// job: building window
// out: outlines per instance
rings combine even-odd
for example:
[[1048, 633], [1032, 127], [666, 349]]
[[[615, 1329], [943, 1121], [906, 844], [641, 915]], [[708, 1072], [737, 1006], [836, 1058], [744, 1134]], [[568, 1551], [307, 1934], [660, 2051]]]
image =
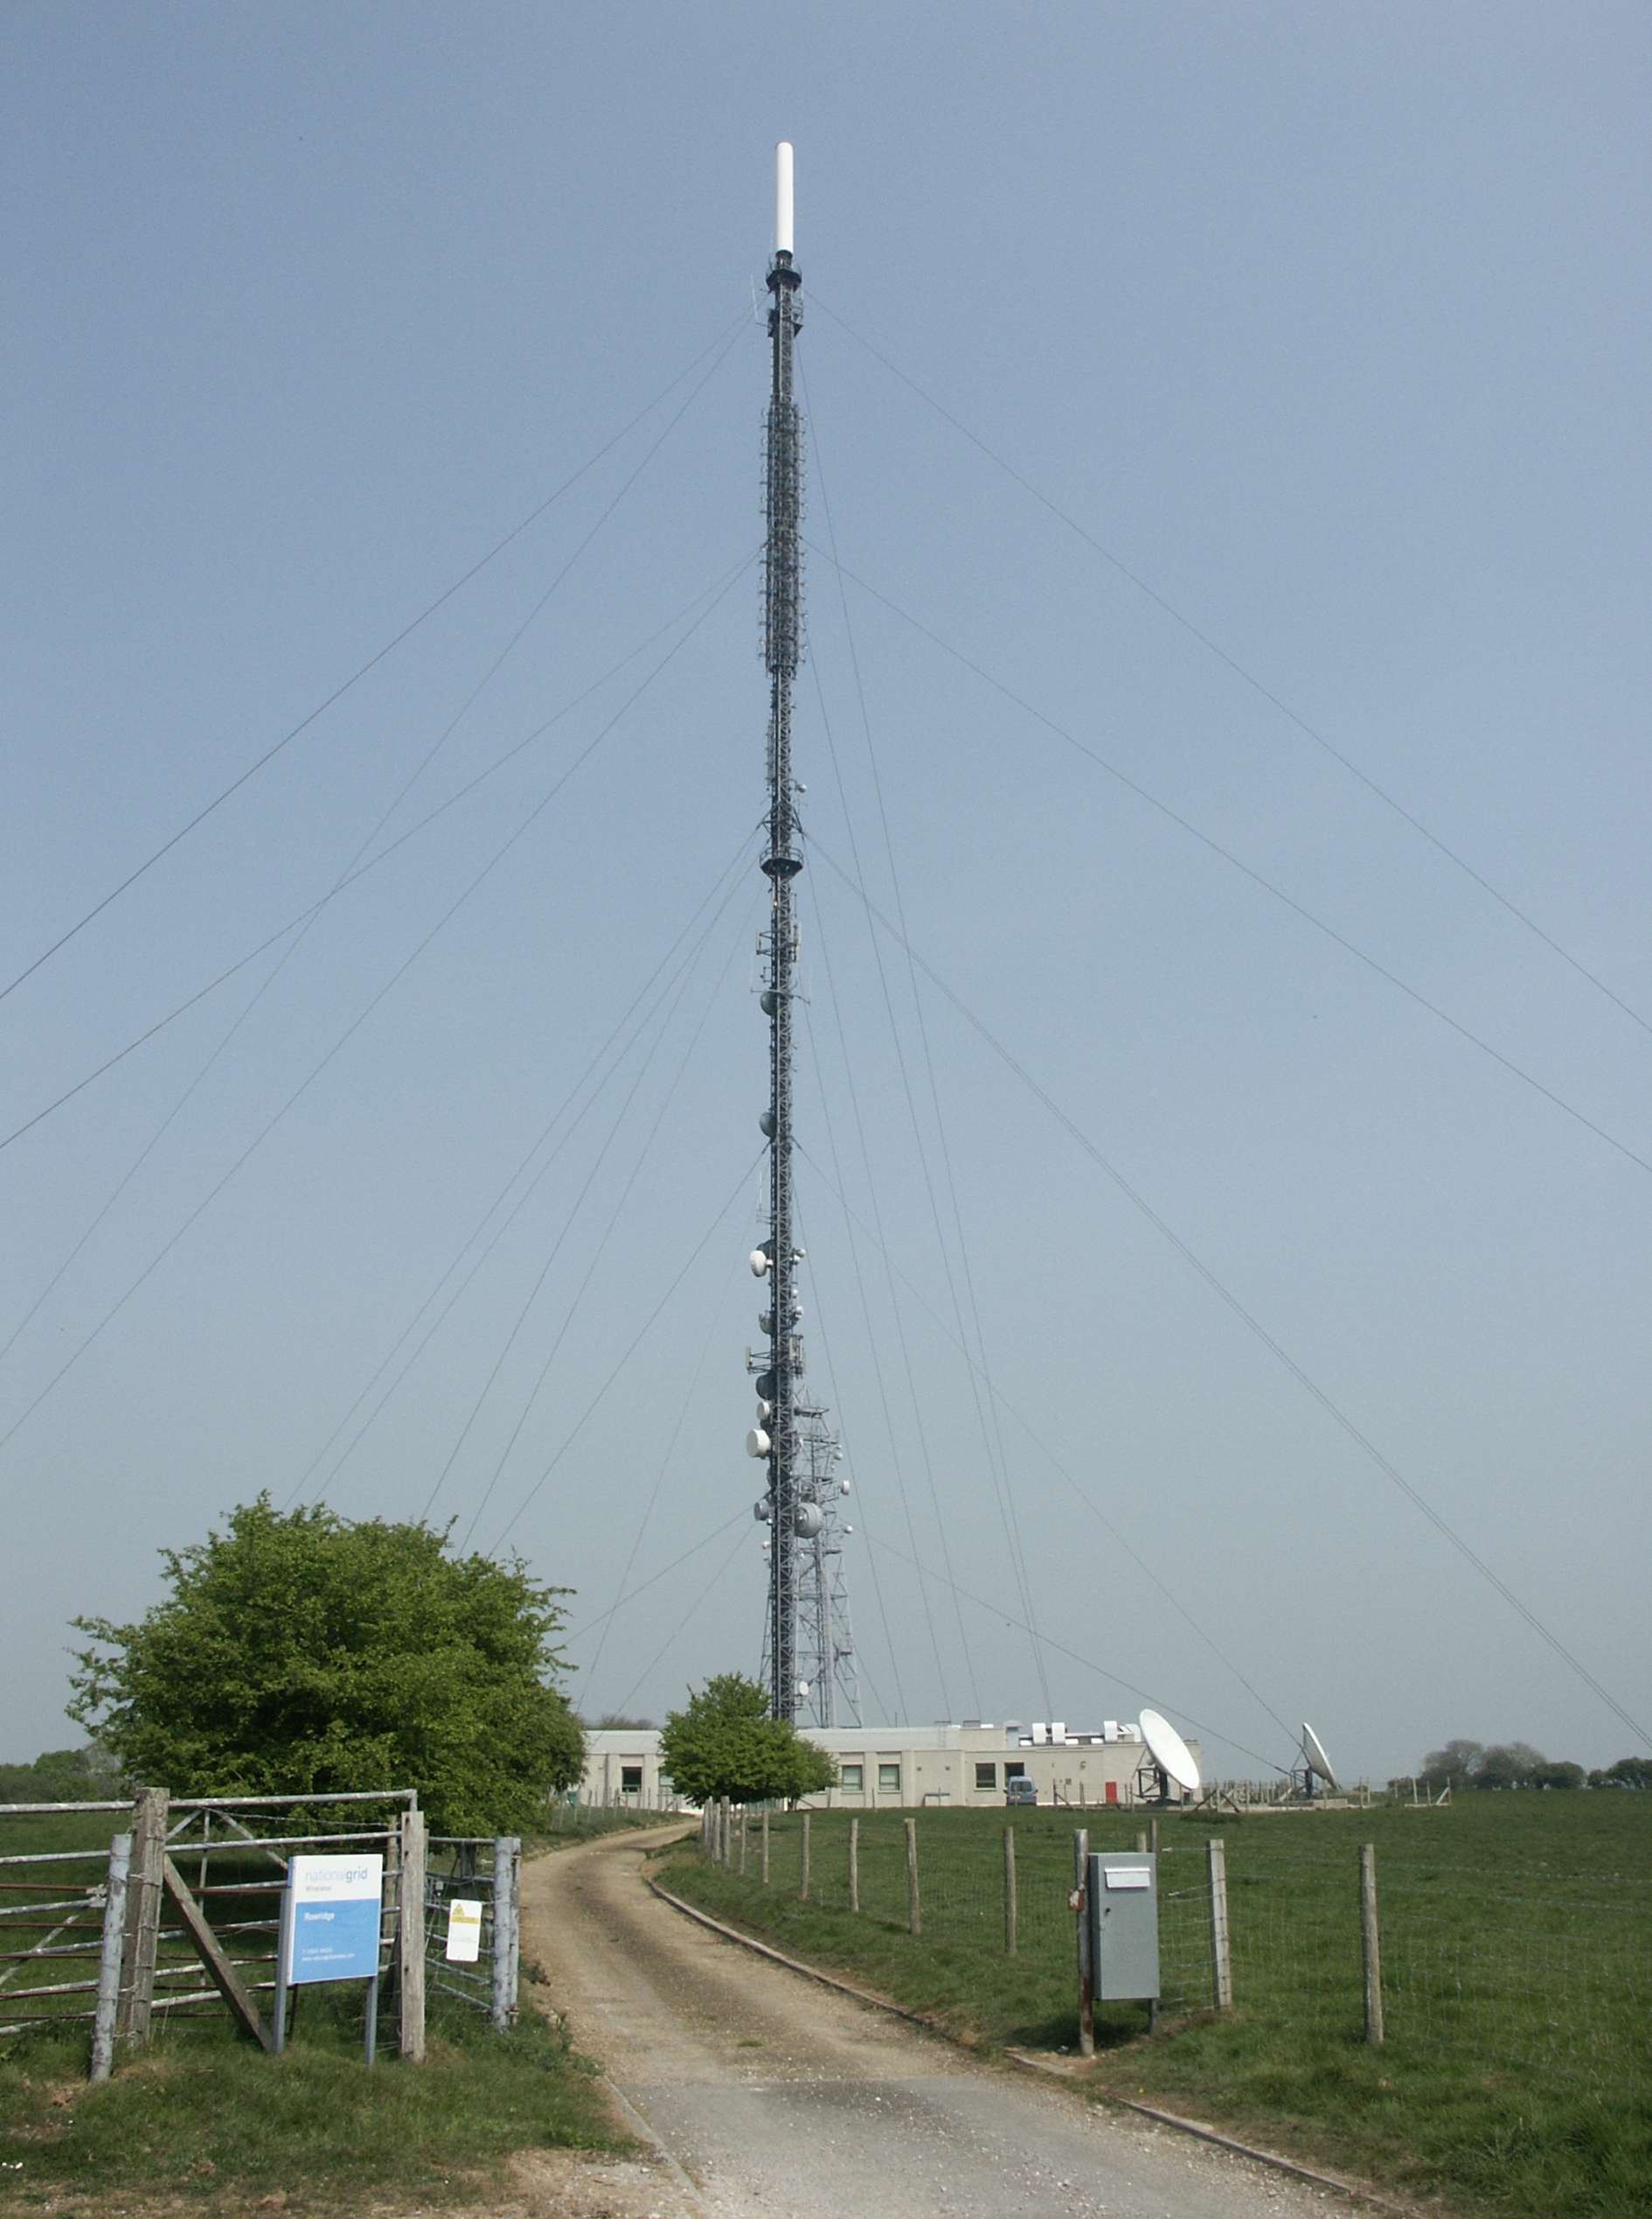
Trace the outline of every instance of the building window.
[[642, 1788], [643, 1769], [641, 1763], [634, 1764], [621, 1764], [621, 1792], [631, 1793], [640, 1793]]
[[899, 1793], [901, 1787], [901, 1770], [899, 1761], [891, 1762], [879, 1762], [878, 1769], [878, 1784], [879, 1791], [892, 1791]]
[[840, 1786], [846, 1791], [861, 1791], [864, 1788], [864, 1764], [860, 1762], [844, 1762], [840, 1768]]
[[1026, 1777], [1026, 1769], [1024, 1762], [1014, 1761], [1007, 1761], [1004, 1769], [1006, 1784], [1011, 1780]]
[[996, 1791], [997, 1783], [996, 1763], [977, 1761], [975, 1766], [975, 1784], [977, 1790]]

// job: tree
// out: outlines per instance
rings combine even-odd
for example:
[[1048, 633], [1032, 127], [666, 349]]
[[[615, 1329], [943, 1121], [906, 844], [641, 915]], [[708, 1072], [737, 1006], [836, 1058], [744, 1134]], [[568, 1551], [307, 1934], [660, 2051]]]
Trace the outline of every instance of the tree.
[[759, 1684], [737, 1673], [713, 1677], [699, 1692], [691, 1691], [685, 1710], [668, 1713], [661, 1737], [661, 1761], [678, 1793], [698, 1804], [725, 1796], [739, 1805], [772, 1800], [792, 1801], [836, 1784], [836, 1767], [826, 1752], [800, 1736], [790, 1722], [770, 1718], [767, 1696]]
[[1432, 1753], [1425, 1758], [1418, 1779], [1436, 1790], [1448, 1784], [1463, 1785], [1470, 1784], [1484, 1751], [1483, 1745], [1472, 1740], [1456, 1739], [1447, 1743], [1443, 1749]]
[[179, 1792], [281, 1793], [413, 1786], [436, 1831], [458, 1833], [531, 1831], [542, 1824], [546, 1792], [572, 1784], [583, 1772], [583, 1731], [554, 1680], [566, 1666], [554, 1639], [563, 1623], [555, 1589], [533, 1583], [521, 1562], [449, 1555], [445, 1533], [420, 1524], [348, 1523], [321, 1506], [278, 1513], [263, 1494], [199, 1545], [162, 1553], [170, 1593], [135, 1625], [77, 1618], [94, 1645], [79, 1653], [70, 1715], [91, 1729], [128, 1775]]
[[1472, 1777], [1472, 1785], [1485, 1789], [1513, 1789], [1534, 1785], [1536, 1775], [1548, 1764], [1547, 1757], [1531, 1745], [1518, 1742], [1486, 1748]]
[[1567, 1791], [1580, 1790], [1586, 1786], [1587, 1775], [1581, 1765], [1569, 1760], [1542, 1763], [1533, 1770], [1528, 1784], [1535, 1788]]
[[1572, 1790], [1601, 1783], [1602, 1775], [1586, 1775], [1583, 1767], [1570, 1762], [1551, 1762], [1531, 1745], [1520, 1742], [1487, 1747], [1470, 1740], [1454, 1740], [1426, 1758], [1418, 1778], [1434, 1789], [1451, 1782], [1458, 1787], [1496, 1791], [1530, 1788]]
[[1592, 1771], [1588, 1777], [1590, 1787], [1619, 1788], [1643, 1791], [1652, 1789], [1652, 1759], [1627, 1756], [1602, 1770]]

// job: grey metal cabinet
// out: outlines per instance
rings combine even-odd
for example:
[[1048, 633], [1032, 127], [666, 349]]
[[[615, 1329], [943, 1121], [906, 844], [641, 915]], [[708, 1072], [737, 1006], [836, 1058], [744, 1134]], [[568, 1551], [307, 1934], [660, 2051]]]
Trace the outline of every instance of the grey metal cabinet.
[[1093, 1991], [1096, 2000], [1156, 2000], [1160, 1994], [1156, 1856], [1138, 1852], [1092, 1852], [1088, 1859], [1086, 1908], [1091, 1927]]

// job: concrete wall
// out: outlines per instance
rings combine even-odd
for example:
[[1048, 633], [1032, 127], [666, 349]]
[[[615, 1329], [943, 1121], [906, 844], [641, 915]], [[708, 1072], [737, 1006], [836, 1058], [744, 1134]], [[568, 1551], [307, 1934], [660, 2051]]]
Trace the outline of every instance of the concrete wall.
[[581, 1802], [604, 1807], [623, 1805], [644, 1809], [669, 1809], [683, 1807], [668, 1781], [661, 1782], [658, 1732], [607, 1729], [587, 1733], [587, 1765], [580, 1792]]
[[[1140, 1743], [1073, 1733], [1059, 1743], [1034, 1743], [1025, 1732], [997, 1726], [969, 1724], [927, 1728], [838, 1728], [809, 1731], [806, 1736], [829, 1750], [844, 1775], [842, 1786], [809, 1799], [810, 1808], [1003, 1807], [1007, 1777], [1016, 1770], [1034, 1780], [1040, 1805], [1131, 1805], [1138, 1800], [1137, 1774], [1146, 1753]], [[604, 1729], [589, 1732], [582, 1800], [603, 1805], [621, 1804], [645, 1809], [680, 1807], [660, 1774], [657, 1732]]]

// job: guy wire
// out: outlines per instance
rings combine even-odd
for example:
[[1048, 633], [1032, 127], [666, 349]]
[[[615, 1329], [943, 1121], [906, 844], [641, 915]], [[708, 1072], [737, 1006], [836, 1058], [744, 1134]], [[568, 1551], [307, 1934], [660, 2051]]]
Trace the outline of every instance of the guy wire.
[[[1149, 1202], [914, 948], [914, 961], [961, 1014], [1132, 1205], [1177, 1252], [1346, 1435], [1562, 1660], [1650, 1749], [1652, 1737], [1452, 1527], [1273, 1335]], [[899, 937], [897, 929], [816, 840], [811, 845], [891, 935]]]
[[811, 291], [812, 303], [1005, 474], [1154, 603], [1178, 626], [1333, 760], [1515, 919], [1643, 1030], [1652, 1033], [1652, 1024], [1421, 820], [1282, 699], [1051, 498], [821, 300], [817, 292]]

